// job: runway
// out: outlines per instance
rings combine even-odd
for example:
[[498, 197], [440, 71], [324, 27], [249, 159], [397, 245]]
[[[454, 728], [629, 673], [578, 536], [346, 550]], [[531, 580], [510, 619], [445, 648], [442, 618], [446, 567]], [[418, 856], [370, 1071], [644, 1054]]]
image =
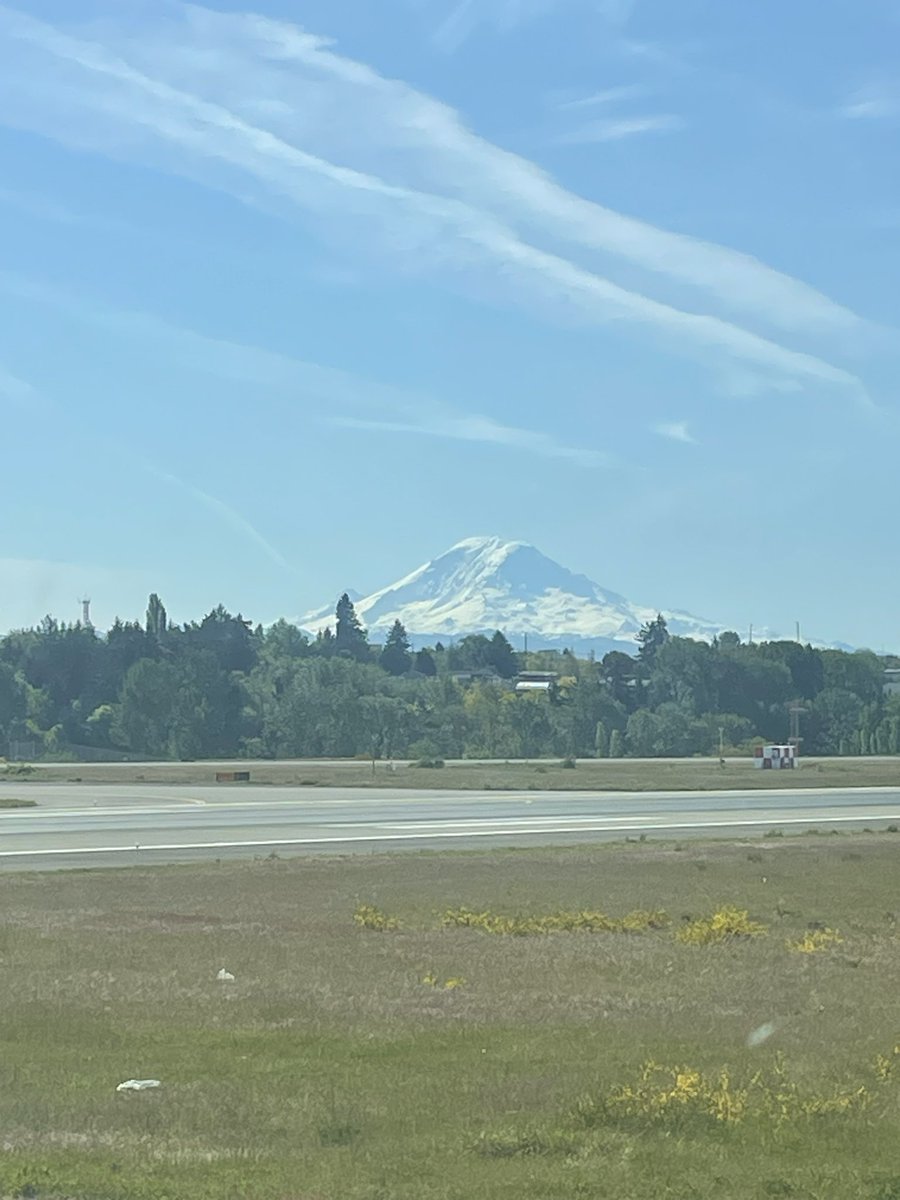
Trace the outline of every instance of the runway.
[[[450, 849], [555, 844], [632, 838], [747, 835], [779, 830], [883, 828], [900, 822], [900, 788], [644, 793], [421, 791], [382, 789], [113, 785], [31, 783], [17, 787], [14, 794], [38, 802], [35, 808], [0, 811], [0, 869], [51, 869], [179, 862], [271, 854], [380, 852], [406, 848]], [[0, 798], [14, 793], [5, 785]]]

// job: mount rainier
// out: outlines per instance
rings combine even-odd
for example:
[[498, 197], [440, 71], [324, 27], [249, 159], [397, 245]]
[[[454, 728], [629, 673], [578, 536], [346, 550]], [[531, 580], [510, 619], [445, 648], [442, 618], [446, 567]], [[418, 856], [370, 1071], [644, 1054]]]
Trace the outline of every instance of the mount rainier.
[[[531, 649], [568, 647], [577, 652], [619, 650], [635, 653], [635, 636], [642, 624], [662, 612], [673, 635], [709, 640], [727, 628], [681, 611], [637, 605], [556, 563], [525, 542], [506, 542], [497, 537], [467, 538], [397, 582], [363, 598], [351, 593], [358, 614], [374, 641], [382, 641], [395, 620], [400, 620], [417, 645], [500, 629], [519, 647], [526, 634]], [[333, 621], [333, 605], [306, 614], [298, 623], [313, 633]]]

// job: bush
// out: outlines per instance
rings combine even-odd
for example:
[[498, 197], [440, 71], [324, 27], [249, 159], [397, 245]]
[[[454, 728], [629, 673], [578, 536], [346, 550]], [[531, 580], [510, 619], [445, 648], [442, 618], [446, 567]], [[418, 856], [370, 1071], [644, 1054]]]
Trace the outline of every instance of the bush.
[[576, 760], [572, 757], [567, 757], [562, 760], [560, 766], [564, 769], [574, 769], [578, 766]]
[[572, 1115], [577, 1124], [587, 1129], [609, 1124], [636, 1128], [655, 1126], [683, 1131], [688, 1124], [732, 1126], [749, 1119], [779, 1125], [808, 1118], [837, 1117], [867, 1109], [875, 1096], [866, 1083], [850, 1088], [833, 1088], [818, 1093], [804, 1091], [787, 1073], [783, 1060], [779, 1056], [771, 1069], [758, 1071], [749, 1077], [735, 1077], [727, 1067], [708, 1074], [689, 1066], [668, 1066], [651, 1061], [644, 1063], [636, 1080], [612, 1088], [600, 1097], [586, 1096], [579, 1101]]
[[665, 928], [670, 922], [668, 914], [661, 910], [636, 910], [619, 919], [594, 910], [564, 911], [537, 916], [516, 915], [508, 916], [487, 911], [481, 912], [461, 908], [446, 910], [441, 920], [444, 927], [471, 928], [492, 934], [511, 936], [530, 936], [555, 933], [638, 933]]
[[3, 772], [5, 776], [11, 778], [24, 779], [29, 777], [34, 774], [35, 770], [34, 765], [23, 763], [8, 763], [5, 767]]
[[439, 758], [423, 758], [409, 764], [411, 767], [423, 769], [442, 769], [445, 765], [444, 760]]
[[361, 928], [371, 931], [384, 932], [395, 931], [400, 928], [400, 922], [389, 916], [375, 906], [363, 904], [357, 907], [354, 916], [354, 922]]
[[799, 953], [810, 954], [821, 952], [829, 949], [844, 941], [838, 931], [826, 927], [826, 928], [808, 930], [801, 939], [794, 941], [788, 939], [786, 943], [789, 949]]
[[750, 920], [747, 911], [728, 906], [724, 906], [708, 917], [690, 921], [678, 929], [675, 934], [676, 940], [684, 944], [703, 946], [718, 944], [737, 938], [745, 938], [763, 936], [768, 932], [768, 927], [761, 923]]

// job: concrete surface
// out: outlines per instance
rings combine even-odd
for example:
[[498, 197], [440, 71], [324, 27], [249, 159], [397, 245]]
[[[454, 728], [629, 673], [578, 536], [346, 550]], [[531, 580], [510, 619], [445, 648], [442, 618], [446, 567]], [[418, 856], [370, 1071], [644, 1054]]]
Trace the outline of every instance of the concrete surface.
[[22, 790], [38, 807], [0, 812], [0, 869], [114, 866], [290, 853], [382, 851], [404, 848], [455, 848], [572, 843], [640, 836], [678, 838], [693, 836], [759, 835], [769, 830], [882, 828], [900, 822], [900, 788], [653, 793], [479, 792], [285, 788], [246, 786], [223, 793], [221, 786], [29, 784]]

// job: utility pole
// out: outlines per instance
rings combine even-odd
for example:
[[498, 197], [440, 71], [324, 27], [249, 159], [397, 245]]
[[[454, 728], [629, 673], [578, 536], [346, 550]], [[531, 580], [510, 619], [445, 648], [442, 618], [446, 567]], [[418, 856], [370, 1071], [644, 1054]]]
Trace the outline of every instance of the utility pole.
[[796, 640], [798, 644], [801, 644], [800, 625], [799, 619], [796, 623]]
[[800, 747], [802, 740], [800, 733], [800, 716], [808, 711], [798, 700], [793, 703], [789, 710], [790, 718], [791, 734], [789, 740], [790, 744], [795, 746], [797, 756], [800, 752]]
[[751, 622], [749, 629], [749, 645], [753, 646], [753, 625]]

